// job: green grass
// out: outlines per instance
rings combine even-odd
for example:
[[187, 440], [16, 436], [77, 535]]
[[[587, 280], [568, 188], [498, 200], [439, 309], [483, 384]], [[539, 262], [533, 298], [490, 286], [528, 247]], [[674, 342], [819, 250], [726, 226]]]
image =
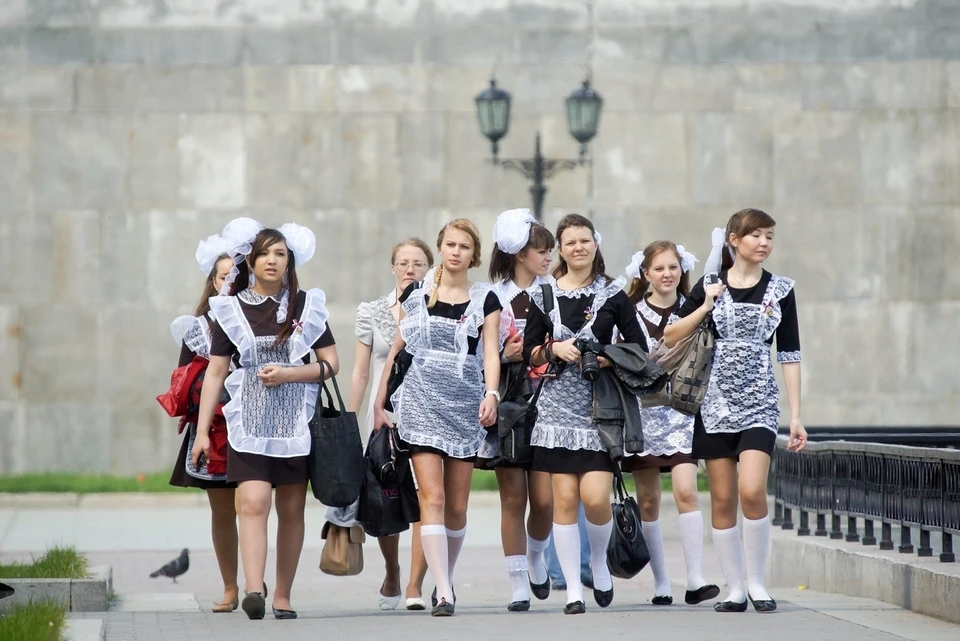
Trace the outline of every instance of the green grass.
[[9, 612], [0, 616], [0, 640], [61, 641], [65, 638], [64, 633], [66, 618], [65, 608], [59, 604], [47, 601], [36, 601], [28, 604], [16, 606]]
[[45, 492], [58, 493], [65, 492], [81, 494], [103, 493], [158, 492], [190, 492], [190, 488], [169, 486], [169, 471], [155, 474], [130, 477], [90, 474], [62, 473], [49, 473], [0, 476], [0, 493], [16, 493]]
[[[20, 563], [0, 564], [0, 579], [9, 578], [64, 578], [79, 579], [88, 577], [87, 559], [71, 547], [52, 547], [44, 555], [30, 563]], [[31, 637], [7, 637], [0, 634], [0, 639], [15, 638], [33, 638]]]

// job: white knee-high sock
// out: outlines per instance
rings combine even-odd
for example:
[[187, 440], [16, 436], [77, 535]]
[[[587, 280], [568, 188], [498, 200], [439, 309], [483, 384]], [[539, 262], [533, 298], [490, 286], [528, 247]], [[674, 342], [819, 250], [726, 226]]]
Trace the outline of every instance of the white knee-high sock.
[[655, 586], [654, 591], [654, 596], [672, 596], [671, 586], [665, 568], [664, 548], [661, 525], [658, 519], [654, 521], [641, 521], [642, 531], [651, 557], [650, 564], [654, 577]]
[[453, 577], [456, 563], [463, 545], [466, 531], [466, 525], [462, 529], [458, 530], [445, 529], [448, 547], [448, 565], [449, 581], [451, 588], [453, 592], [454, 581]]
[[453, 600], [448, 567], [448, 540], [445, 525], [421, 525], [421, 542], [428, 567], [437, 589], [437, 600], [443, 599], [452, 604]]
[[767, 600], [771, 598], [765, 587], [764, 575], [770, 542], [770, 520], [768, 516], [758, 520], [743, 519], [743, 545], [745, 561], [747, 588], [748, 594], [755, 600]]
[[580, 532], [577, 524], [563, 525], [553, 523], [553, 536], [558, 560], [567, 585], [567, 603], [572, 603], [578, 601], [583, 601], [583, 590], [580, 578]]
[[742, 558], [739, 529], [735, 526], [724, 530], [712, 529], [714, 546], [727, 584], [728, 594], [722, 601], [744, 602], [746, 597], [744, 592]]
[[528, 571], [530, 576], [530, 580], [536, 585], [540, 585], [547, 581], [548, 577], [543, 558], [544, 550], [548, 547], [550, 539], [540, 540], [534, 539], [527, 535], [527, 550], [526, 555]]
[[524, 554], [505, 557], [506, 567], [512, 586], [512, 596], [511, 601], [530, 601], [530, 596], [527, 573], [528, 567], [527, 558]]
[[697, 590], [707, 584], [702, 575], [702, 558], [704, 527], [701, 510], [680, 514], [678, 518], [679, 532], [687, 573], [687, 582], [686, 589], [690, 591]]
[[613, 586], [606, 559], [606, 551], [612, 534], [613, 523], [611, 518], [606, 524], [598, 525], [586, 520], [586, 527], [590, 544], [591, 564], [595, 589], [602, 591], [610, 590]]

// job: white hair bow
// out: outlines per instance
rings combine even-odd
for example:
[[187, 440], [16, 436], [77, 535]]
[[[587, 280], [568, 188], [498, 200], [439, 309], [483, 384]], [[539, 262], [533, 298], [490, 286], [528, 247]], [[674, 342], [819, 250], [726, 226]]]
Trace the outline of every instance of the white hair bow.
[[288, 223], [281, 226], [278, 230], [284, 237], [288, 248], [294, 256], [296, 266], [301, 266], [311, 260], [315, 253], [316, 249], [316, 236], [309, 228], [293, 223]]
[[225, 254], [229, 254], [229, 247], [227, 247], [227, 243], [222, 236], [218, 234], [214, 234], [199, 242], [195, 256], [201, 271], [206, 275], [210, 274], [216, 264], [219, 257]]
[[719, 273], [722, 263], [722, 252], [726, 243], [725, 234], [725, 229], [717, 227], [713, 230], [711, 238], [712, 247], [709, 255], [704, 264], [704, 274]]
[[600, 233], [601, 232], [594, 230], [593, 235], [594, 239], [598, 247], [598, 250], [602, 245], [602, 237]]
[[246, 217], [239, 217], [229, 222], [224, 228], [221, 235], [228, 254], [234, 259], [234, 265], [228, 274], [220, 291], [221, 295], [228, 294], [231, 286], [239, 274], [238, 265], [243, 262], [252, 250], [252, 245], [257, 235], [264, 227], [254, 219]]
[[517, 254], [528, 244], [531, 225], [536, 222], [529, 209], [524, 208], [504, 211], [497, 218], [493, 231], [493, 239], [498, 248], [505, 253], [513, 255]]
[[691, 271], [698, 260], [692, 252], [687, 251], [683, 245], [677, 245], [677, 251], [681, 258], [680, 263], [681, 269], [683, 273]]
[[633, 255], [631, 260], [626, 269], [626, 274], [629, 278], [636, 279], [640, 278], [641, 274], [641, 266], [645, 255], [642, 251], [638, 251]]

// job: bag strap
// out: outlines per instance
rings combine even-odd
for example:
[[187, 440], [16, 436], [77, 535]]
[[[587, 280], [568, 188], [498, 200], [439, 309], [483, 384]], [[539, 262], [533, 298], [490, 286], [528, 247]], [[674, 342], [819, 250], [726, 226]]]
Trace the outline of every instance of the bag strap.
[[620, 503], [624, 502], [628, 494], [625, 485], [624, 479], [621, 471], [619, 465], [614, 464], [614, 468], [613, 491], [618, 498]]
[[331, 364], [324, 360], [319, 360], [321, 371], [321, 377], [320, 388], [318, 391], [318, 406], [322, 403], [321, 393], [326, 393], [330, 408], [334, 407], [333, 398], [326, 384], [325, 369], [330, 369], [330, 375], [329, 380], [332, 381], [338, 404], [338, 408], [341, 414], [345, 414], [346, 410], [333, 368]]
[[554, 329], [552, 325], [552, 320], [551, 315], [554, 309], [554, 296], [552, 286], [548, 283], [542, 283], [540, 286], [543, 297], [543, 310], [547, 320], [551, 336], [554, 334]]

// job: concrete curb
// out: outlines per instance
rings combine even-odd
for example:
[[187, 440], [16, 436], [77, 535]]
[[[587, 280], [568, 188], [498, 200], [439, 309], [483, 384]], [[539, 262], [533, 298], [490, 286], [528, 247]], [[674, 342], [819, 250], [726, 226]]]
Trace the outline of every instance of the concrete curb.
[[955, 623], [960, 623], [960, 563], [940, 563], [936, 557], [924, 558], [871, 548], [857, 547], [842, 541], [834, 541], [820, 537], [798, 537], [794, 531], [773, 530], [769, 575], [771, 586], [805, 586], [815, 591], [879, 600], [909, 610]]
[[109, 599], [113, 588], [112, 581], [112, 568], [108, 566], [96, 566], [90, 568], [90, 577], [85, 579], [8, 579], [4, 581], [16, 590], [14, 595], [0, 602], [0, 612], [10, 611], [14, 606], [42, 599], [55, 601], [71, 612], [106, 612], [109, 608]]
[[105, 627], [102, 620], [98, 619], [68, 619], [65, 628], [65, 639], [68, 641], [105, 641]]

